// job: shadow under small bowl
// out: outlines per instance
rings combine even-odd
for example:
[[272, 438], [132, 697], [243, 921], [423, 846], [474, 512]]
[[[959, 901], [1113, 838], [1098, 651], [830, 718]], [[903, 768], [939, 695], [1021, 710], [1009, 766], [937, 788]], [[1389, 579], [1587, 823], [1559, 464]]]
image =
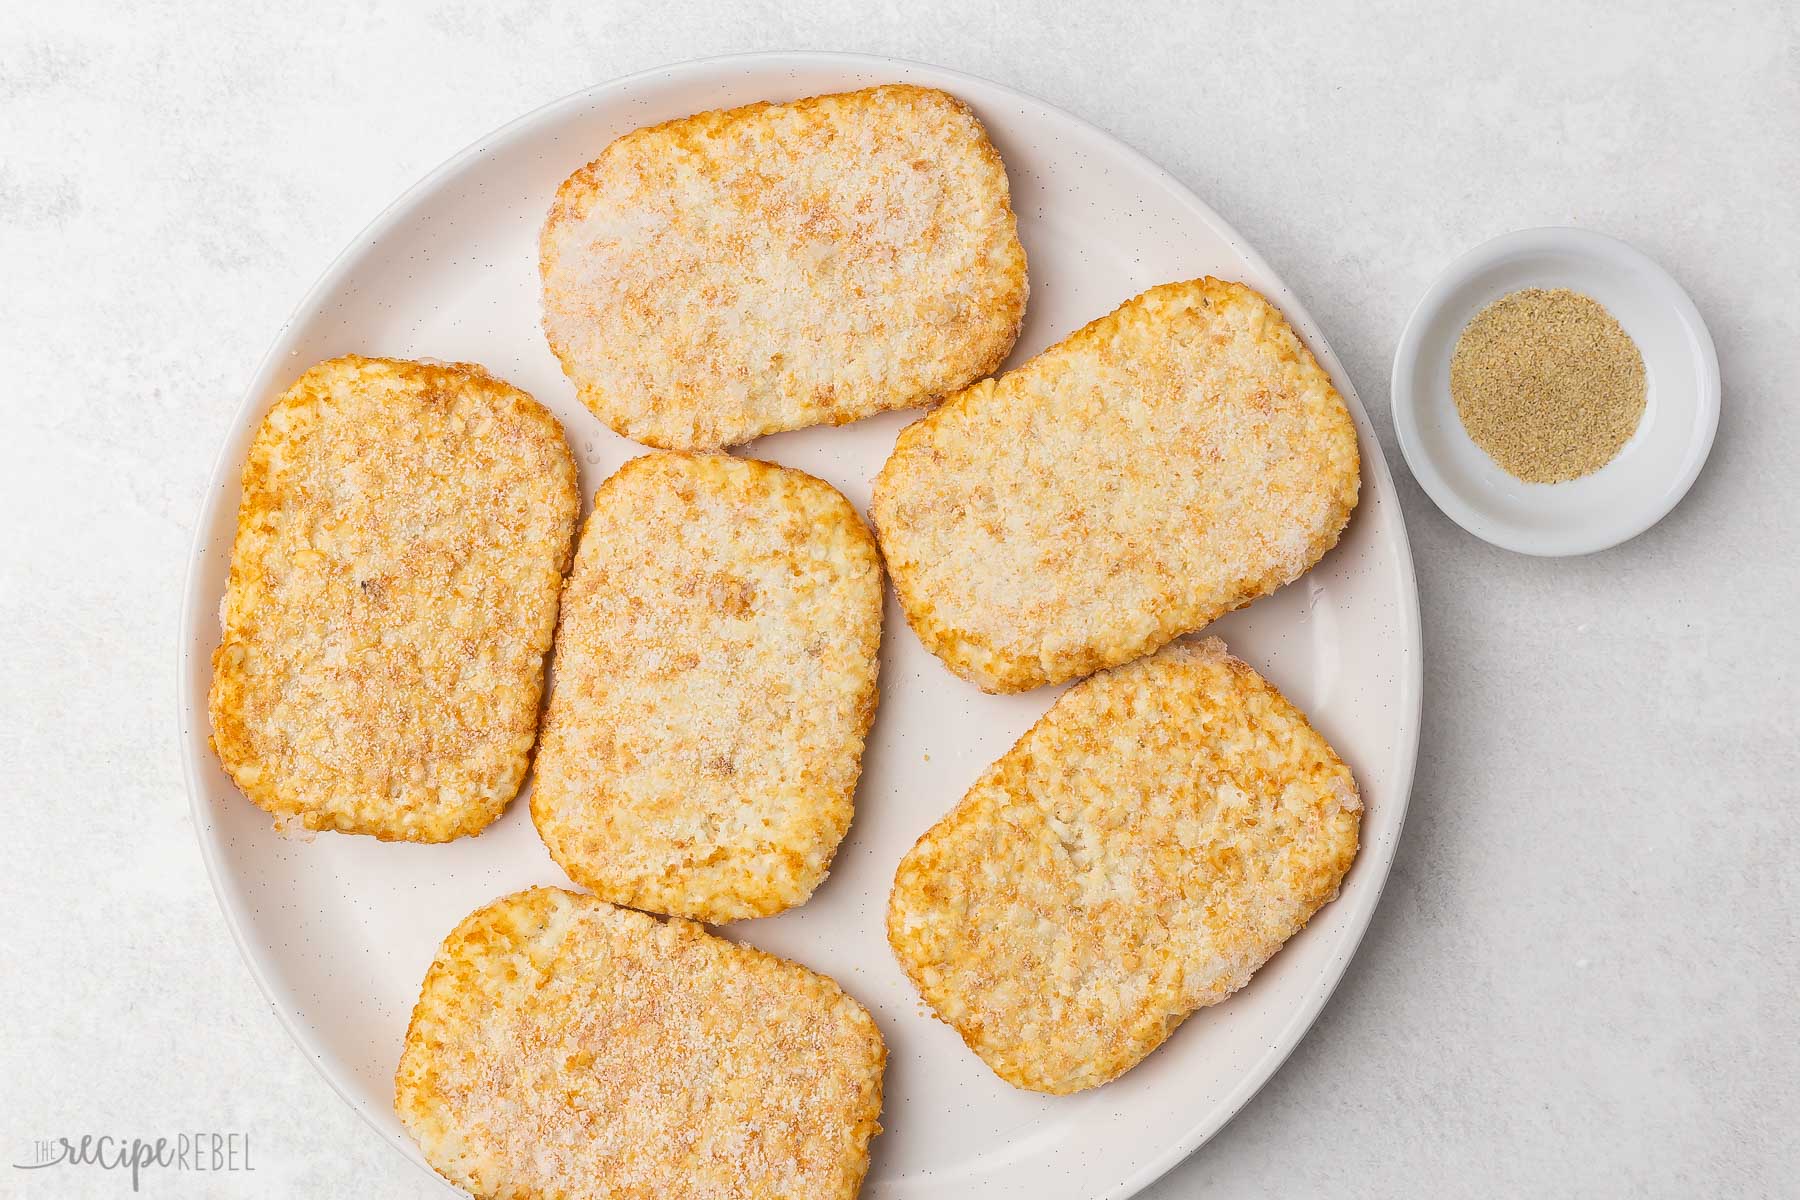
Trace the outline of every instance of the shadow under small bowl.
[[[1509, 233], [1479, 246], [1452, 263], [1429, 289], [1410, 317], [1395, 356], [1392, 381], [1393, 414], [1399, 445], [1418, 483], [1444, 513], [1474, 535], [1511, 551], [1542, 556], [1580, 555], [1606, 549], [1645, 531], [1676, 505], [1696, 478], [1711, 448], [1719, 416], [1720, 382], [1716, 353], [1708, 330], [1688, 295], [1662, 268], [1625, 243], [1577, 228], [1542, 228]], [[1646, 408], [1637, 430], [1615, 458], [1595, 473], [1553, 485], [1526, 483], [1507, 473], [1467, 435], [1450, 394], [1450, 360], [1458, 338], [1470, 320], [1492, 301], [1524, 288], [1568, 288], [1602, 303], [1639, 347], [1646, 368]]]

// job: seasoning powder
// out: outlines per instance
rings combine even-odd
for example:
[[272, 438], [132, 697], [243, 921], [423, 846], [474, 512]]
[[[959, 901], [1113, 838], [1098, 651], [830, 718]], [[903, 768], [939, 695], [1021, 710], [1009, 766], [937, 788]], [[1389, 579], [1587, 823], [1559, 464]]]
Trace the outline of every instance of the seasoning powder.
[[1528, 289], [1511, 293], [1483, 309], [1464, 329], [1451, 356], [1450, 390], [1460, 418], [1470, 437], [1506, 471], [1525, 482], [1552, 483], [1585, 476], [1610, 462], [1637, 429], [1646, 405], [1645, 372], [1641, 352], [1612, 315], [1597, 301], [1567, 289]]

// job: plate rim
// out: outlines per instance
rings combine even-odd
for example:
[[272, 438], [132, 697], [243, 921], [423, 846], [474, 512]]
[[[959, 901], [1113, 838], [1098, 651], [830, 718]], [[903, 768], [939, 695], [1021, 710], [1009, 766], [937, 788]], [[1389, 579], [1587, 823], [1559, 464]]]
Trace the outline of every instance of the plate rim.
[[[221, 497], [237, 463], [229, 453], [235, 432], [251, 420], [264, 397], [290, 330], [324, 295], [344, 281], [363, 247], [399, 224], [419, 202], [492, 148], [605, 93], [627, 92], [638, 82], [679, 72], [703, 75], [738, 66], [830, 66], [925, 70], [948, 80], [974, 83], [1037, 106], [1110, 142], [1198, 217], [1224, 236], [1249, 266], [1281, 285], [1282, 309], [1292, 323], [1315, 332], [1318, 345], [1310, 347], [1330, 373], [1350, 378], [1313, 317], [1286, 281], [1235, 229], [1181, 180], [1110, 131], [1036, 95], [973, 73], [918, 60], [868, 53], [819, 50], [766, 50], [701, 57], [656, 65], [599, 82], [548, 101], [490, 130], [435, 166], [385, 206], [351, 238], [311, 284], [275, 332], [223, 429], [190, 540], [176, 640], [177, 726], [190, 815], [213, 892], [241, 958], [289, 1038], [343, 1102], [386, 1144], [389, 1135], [351, 1094], [333, 1063], [315, 1050], [271, 985], [263, 948], [252, 942], [244, 926], [243, 905], [231, 898], [222, 869], [223, 848], [203, 802], [193, 721], [209, 719], [206, 699], [193, 685], [191, 636], [197, 614], [217, 605], [196, 594], [207, 531], [216, 523]], [[1379, 852], [1372, 878], [1362, 884], [1368, 899], [1349, 914], [1341, 952], [1328, 960], [1265, 1053], [1240, 1074], [1237, 1084], [1217, 1103], [1196, 1117], [1183, 1135], [1154, 1153], [1136, 1170], [1100, 1194], [1100, 1200], [1123, 1200], [1145, 1189], [1216, 1136], [1267, 1083], [1299, 1045], [1339, 986], [1379, 907], [1404, 830], [1421, 738], [1424, 644], [1415, 563], [1398, 492], [1372, 423], [1352, 384], [1347, 401], [1372, 436], [1361, 457], [1396, 521], [1399, 575], [1403, 594], [1398, 613], [1398, 642], [1409, 649], [1398, 673], [1402, 693], [1394, 795], [1383, 802], [1395, 808], [1393, 836], [1380, 848], [1364, 845], [1361, 854]], [[403, 1156], [443, 1186], [451, 1186], [419, 1159], [402, 1151]]]

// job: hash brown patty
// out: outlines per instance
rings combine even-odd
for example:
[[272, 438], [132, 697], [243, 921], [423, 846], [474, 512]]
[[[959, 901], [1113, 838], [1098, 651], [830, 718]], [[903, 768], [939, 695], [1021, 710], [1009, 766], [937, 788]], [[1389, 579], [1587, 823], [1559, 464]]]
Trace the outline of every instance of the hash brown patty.
[[1017, 692], [1126, 662], [1294, 580], [1334, 546], [1358, 498], [1359, 458], [1354, 424], [1330, 380], [1273, 305], [1244, 285], [1206, 278], [1154, 287], [1007, 374], [972, 385], [903, 431], [875, 483], [872, 513], [882, 550], [907, 619], [927, 647], [957, 673], [989, 692]]
[[614, 903], [712, 922], [767, 915], [803, 902], [819, 884], [850, 822], [864, 742], [875, 712], [882, 601], [882, 573], [874, 539], [850, 503], [830, 485], [794, 469], [728, 456], [662, 452], [631, 460], [599, 487], [563, 598], [552, 691], [535, 770], [530, 811], [551, 854], [574, 880]]
[[579, 507], [575, 465], [558, 421], [530, 396], [470, 364], [434, 364], [350, 356], [322, 362], [301, 376], [262, 419], [243, 469], [241, 502], [209, 702], [214, 747], [232, 780], [281, 827], [369, 834], [384, 840], [439, 842], [478, 832], [498, 816], [520, 788], [537, 728], [543, 672]]
[[981, 777], [953, 811], [921, 838], [899, 865], [887, 914], [889, 944], [926, 1001], [1002, 1079], [1020, 1088], [1060, 1095], [1104, 1084], [1140, 1062], [1194, 1010], [1228, 998], [1335, 894], [1357, 851], [1361, 804], [1350, 771], [1298, 710], [1215, 638], [1182, 643], [1079, 683]]
[[867, 1169], [869, 1140], [877, 1133], [886, 1050], [870, 1014], [828, 978], [766, 953], [726, 941], [685, 920], [662, 920], [559, 889], [536, 888], [501, 899], [469, 915], [443, 942], [421, 988], [396, 1076], [395, 1110], [433, 1169], [474, 1196], [524, 1200], [713, 1200], [725, 1197], [853, 1197]]
[[1027, 297], [1026, 269], [1002, 162], [970, 108], [941, 90], [889, 84], [848, 93], [702, 113], [625, 134], [561, 185], [539, 239], [544, 331], [585, 404], [616, 432], [654, 447], [713, 450], [777, 431], [848, 421], [933, 401], [998, 368], [1018, 335]]

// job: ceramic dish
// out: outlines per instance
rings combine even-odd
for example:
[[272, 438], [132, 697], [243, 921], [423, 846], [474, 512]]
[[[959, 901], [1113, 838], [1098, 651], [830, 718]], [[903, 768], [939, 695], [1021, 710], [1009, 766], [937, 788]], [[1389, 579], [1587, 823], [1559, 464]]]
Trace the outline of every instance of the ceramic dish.
[[[1392, 481], [1349, 381], [1296, 296], [1221, 219], [1166, 173], [1097, 129], [1025, 95], [954, 71], [878, 58], [810, 53], [749, 56], [684, 64], [619, 80], [555, 103], [487, 137], [405, 194], [333, 264], [279, 334], [231, 422], [197, 528], [181, 630], [180, 728], [197, 829], [216, 890], [247, 963], [290, 1033], [333, 1085], [400, 1153], [419, 1158], [391, 1112], [392, 1076], [411, 1007], [438, 940], [470, 909], [522, 886], [566, 882], [534, 833], [523, 797], [483, 836], [432, 847], [323, 834], [309, 843], [284, 840], [223, 775], [208, 747], [205, 700], [246, 446], [265, 407], [308, 363], [343, 352], [475, 360], [544, 400], [564, 422], [581, 464], [583, 495], [640, 448], [611, 434], [577, 402], [538, 328], [537, 231], [558, 183], [622, 131], [698, 110], [904, 80], [946, 88], [973, 104], [1005, 158], [1031, 271], [1031, 303], [1016, 363], [1152, 283], [1209, 272], [1250, 282], [1281, 306], [1335, 380], [1355, 416], [1364, 452], [1362, 500], [1340, 546], [1303, 580], [1214, 625], [1214, 631], [1301, 704], [1355, 770], [1367, 805], [1360, 854], [1336, 901], [1228, 1003], [1196, 1014], [1143, 1065], [1109, 1087], [1063, 1099], [1023, 1093], [999, 1081], [923, 1006], [891, 956], [882, 931], [885, 901], [899, 857], [1052, 702], [1052, 688], [1006, 698], [981, 695], [924, 651], [889, 596], [881, 672], [882, 695], [852, 828], [825, 883], [807, 905], [777, 917], [728, 925], [722, 931], [830, 974], [874, 1012], [891, 1051], [882, 1125], [866, 1197], [1118, 1197], [1142, 1188], [1221, 1127], [1287, 1057], [1326, 1002], [1369, 922], [1395, 852], [1412, 778], [1419, 725], [1422, 647], [1412, 565]], [[871, 479], [911, 414], [893, 413], [844, 427], [777, 435], [741, 449], [822, 475], [866, 510]]]
[[[1635, 249], [1614, 239], [1570, 227], [1516, 231], [1483, 244], [1452, 263], [1429, 289], [1407, 322], [1393, 364], [1392, 403], [1397, 436], [1408, 465], [1426, 492], [1443, 512], [1474, 535], [1511, 551], [1542, 556], [1580, 555], [1608, 548], [1643, 532], [1670, 511], [1691, 486], [1710, 450], [1718, 420], [1720, 395], [1718, 363], [1710, 335], [1691, 299], [1665, 271]], [[1636, 432], [1610, 464], [1587, 476], [1558, 484], [1528, 484], [1507, 473], [1470, 439], [1462, 425], [1449, 392], [1449, 362], [1460, 332], [1484, 306], [1519, 288], [1566, 288], [1588, 295], [1606, 307], [1638, 345], [1646, 368], [1647, 406]]]

